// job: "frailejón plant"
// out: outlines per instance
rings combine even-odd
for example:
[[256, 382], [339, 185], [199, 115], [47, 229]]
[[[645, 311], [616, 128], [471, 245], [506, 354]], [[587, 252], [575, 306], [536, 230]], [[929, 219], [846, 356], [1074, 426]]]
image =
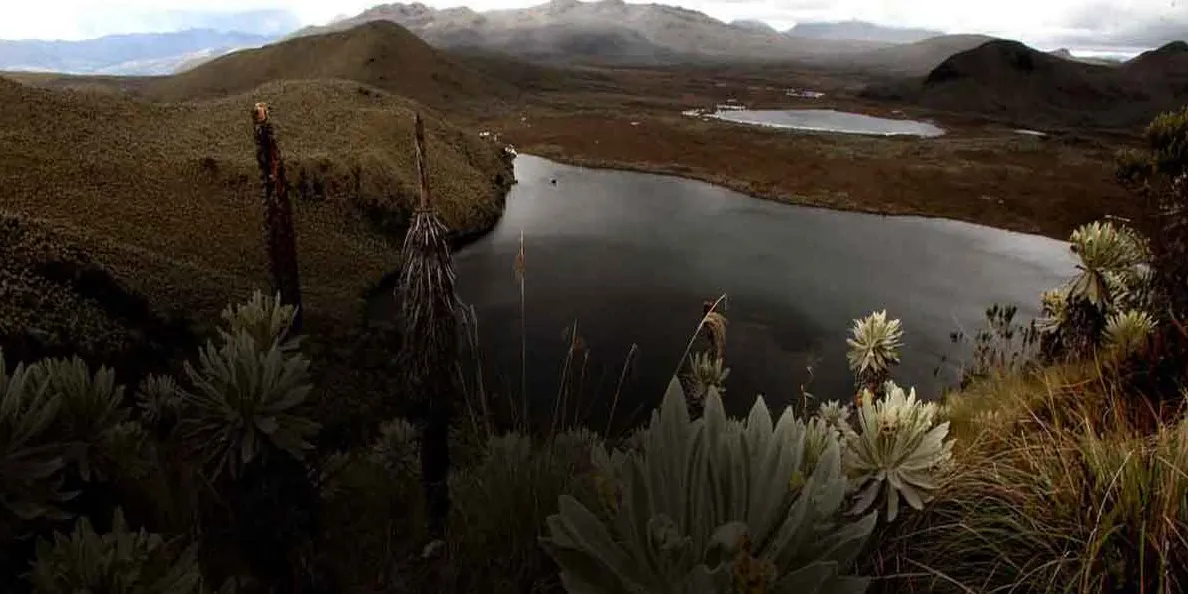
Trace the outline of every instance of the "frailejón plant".
[[235, 336], [242, 332], [247, 332], [261, 348], [268, 348], [274, 341], [282, 351], [289, 352], [298, 349], [302, 336], [291, 334], [297, 310], [294, 306], [282, 303], [280, 294], [270, 298], [257, 289], [247, 303], [230, 305], [220, 314], [226, 325], [226, 329], [219, 329], [225, 340]]
[[200, 352], [197, 366], [187, 361], [184, 368], [194, 389], [182, 391], [183, 417], [179, 425], [185, 443], [216, 476], [225, 469], [237, 477], [247, 465], [260, 457], [279, 452], [301, 459], [311, 446], [308, 441], [319, 429], [319, 425], [301, 414], [298, 410], [312, 389], [308, 372], [309, 361], [299, 353], [285, 354], [276, 342], [262, 351], [249, 333], [242, 331], [236, 336], [230, 337], [220, 347], [210, 341]]
[[820, 403], [816, 416], [829, 425], [839, 430], [847, 424], [853, 412], [853, 407], [849, 404], [844, 404], [835, 400]]
[[865, 392], [858, 410], [857, 429], [847, 427], [845, 434], [844, 466], [851, 479], [851, 490], [858, 494], [851, 513], [864, 513], [873, 506], [881, 493], [885, 493], [886, 519], [891, 522], [898, 516], [900, 496], [913, 508], [919, 510], [932, 498], [931, 492], [940, 487], [940, 480], [951, 458], [953, 439], [946, 440], [949, 428], [948, 421], [939, 421], [937, 404], [918, 401], [913, 387], [908, 393], [892, 382], [887, 382], [884, 397], [876, 398], [871, 392]]
[[886, 310], [872, 313], [864, 318], [855, 320], [851, 329], [851, 337], [847, 339], [848, 350], [847, 355], [849, 366], [860, 386], [872, 392], [878, 392], [888, 377], [890, 369], [900, 361], [899, 350], [902, 346], [903, 331], [899, 319], [888, 319]]
[[176, 381], [169, 375], [150, 375], [142, 381], [135, 395], [136, 405], [140, 410], [141, 420], [145, 426], [154, 429], [164, 436], [179, 421], [182, 401], [180, 389]]
[[1112, 314], [1107, 320], [1104, 331], [1104, 343], [1110, 354], [1120, 357], [1125, 357], [1139, 352], [1155, 329], [1155, 321], [1150, 315], [1142, 311], [1129, 310]]
[[45, 359], [30, 369], [43, 376], [48, 394], [60, 397], [62, 405], [56, 423], [57, 433], [69, 443], [67, 462], [75, 467], [83, 480], [104, 479], [117, 468], [134, 464], [133, 457], [141, 437], [136, 424], [128, 420], [130, 410], [123, 406], [124, 386], [116, 384], [114, 371], [102, 366], [92, 374], [84, 361], [75, 356], [71, 359]]
[[403, 418], [396, 418], [382, 425], [380, 429], [380, 436], [372, 446], [372, 455], [374, 460], [387, 471], [404, 475], [415, 475], [419, 470], [419, 429]]
[[56, 533], [52, 543], [42, 538], [37, 544], [37, 557], [27, 578], [36, 594], [67, 594], [90, 593], [125, 594], [199, 594], [203, 592], [201, 575], [197, 561], [197, 548], [191, 547], [174, 556], [160, 535], [149, 533], [142, 529], [136, 532], [129, 531], [121, 511], [116, 509], [111, 532], [102, 535], [95, 532], [88, 518], [80, 518], [70, 536]]
[[689, 394], [698, 407], [702, 406], [706, 395], [710, 388], [714, 388], [721, 394], [725, 394], [725, 382], [730, 372], [729, 368], [725, 367], [724, 359], [716, 356], [709, 352], [699, 352], [693, 354], [690, 361], [689, 382], [690, 387]]
[[667, 593], [789, 592], [864, 592], [866, 579], [838, 575], [849, 566], [874, 527], [875, 513], [850, 524], [837, 520], [846, 489], [838, 441], [828, 439], [814, 468], [806, 468], [808, 428], [787, 408], [775, 424], [763, 399], [758, 398], [745, 422], [732, 422], [726, 417], [719, 393], [709, 390], [703, 417], [692, 421], [681, 384], [673, 378], [662, 404], [643, 433], [641, 451], [608, 451], [595, 446], [592, 459], [601, 476], [600, 496], [605, 508], [596, 513], [569, 496], [560, 497], [560, 512], [548, 518], [544, 546], [560, 567], [565, 590], [574, 594]]
[[48, 432], [56, 420], [61, 404], [61, 397], [47, 395], [44, 378], [22, 364], [9, 372], [0, 350], [0, 511], [22, 520], [29, 520], [43, 517], [57, 519], [66, 517], [57, 506], [70, 498], [69, 494], [62, 491], [62, 470], [65, 465], [63, 444], [52, 439]]
[[1099, 221], [1076, 228], [1070, 238], [1071, 248], [1081, 260], [1077, 267], [1080, 272], [1070, 283], [1069, 295], [1073, 300], [1083, 299], [1102, 310], [1112, 302], [1117, 291], [1111, 292], [1110, 275], [1114, 273], [1115, 287], [1127, 285], [1126, 276], [1135, 274], [1136, 267], [1143, 263], [1146, 251], [1141, 241], [1133, 231], [1116, 225], [1109, 221]]

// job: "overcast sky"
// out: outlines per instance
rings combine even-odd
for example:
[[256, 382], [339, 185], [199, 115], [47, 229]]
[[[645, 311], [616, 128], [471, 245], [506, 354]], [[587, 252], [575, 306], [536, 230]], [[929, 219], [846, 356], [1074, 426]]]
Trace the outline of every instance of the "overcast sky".
[[[1114, 45], [1127, 44], [1148, 45], [1188, 36], [1188, 0], [707, 0], [673, 0], [666, 2], [700, 10], [722, 20], [760, 19], [782, 29], [801, 21], [861, 19], [881, 24], [931, 28], [947, 32], [975, 32], [1008, 37], [1039, 44], [1074, 40], [1083, 45]], [[0, 39], [80, 39], [118, 33], [178, 30], [210, 21], [211, 13], [230, 13], [254, 9], [280, 9], [289, 11], [299, 24], [322, 24], [340, 14], [353, 15], [378, 2], [374, 0], [53, 0], [0, 0]], [[543, 0], [429, 0], [424, 3], [440, 8], [465, 4], [476, 10], [531, 6]]]

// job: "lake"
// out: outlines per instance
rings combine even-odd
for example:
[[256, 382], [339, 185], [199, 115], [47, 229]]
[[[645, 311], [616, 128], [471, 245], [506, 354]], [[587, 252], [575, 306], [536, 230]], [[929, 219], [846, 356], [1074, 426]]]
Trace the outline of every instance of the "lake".
[[797, 110], [720, 110], [708, 115], [717, 119], [738, 123], [761, 126], [819, 132], [887, 136], [904, 135], [926, 137], [943, 136], [944, 130], [928, 122], [900, 119], [881, 118], [862, 114], [823, 109], [799, 109]]
[[803, 383], [820, 399], [850, 399], [853, 387], [845, 358], [847, 332], [852, 320], [880, 308], [902, 319], [906, 334], [902, 365], [895, 375], [902, 383], [917, 385], [922, 397], [933, 398], [956, 378], [952, 365], [933, 377], [942, 355], [956, 352], [948, 334], [964, 324], [971, 332], [981, 327], [985, 308], [994, 302], [1019, 304], [1021, 316], [1035, 316], [1040, 291], [1064, 281], [1073, 271], [1073, 259], [1064, 242], [958, 222], [917, 217], [890, 217], [795, 206], [752, 198], [724, 188], [677, 177], [574, 167], [523, 154], [515, 159], [516, 179], [504, 216], [492, 232], [454, 254], [462, 299], [475, 306], [488, 390], [503, 398], [520, 394], [520, 290], [513, 269], [522, 231], [526, 251], [525, 299], [530, 401], [546, 416], [551, 410], [568, 344], [563, 332], [575, 321], [589, 351], [583, 400], [593, 405], [593, 418], [602, 416], [632, 343], [640, 345], [618, 408], [620, 413], [656, 404], [702, 314], [703, 302], [728, 294], [727, 365], [733, 370], [727, 381], [727, 407], [741, 415], [761, 392], [775, 405], [798, 401]]

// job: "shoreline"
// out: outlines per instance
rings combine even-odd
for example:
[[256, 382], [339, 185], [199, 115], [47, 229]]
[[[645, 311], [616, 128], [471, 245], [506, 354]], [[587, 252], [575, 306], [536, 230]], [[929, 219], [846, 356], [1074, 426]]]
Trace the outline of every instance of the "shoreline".
[[[832, 201], [818, 200], [800, 196], [791, 197], [771, 192], [758, 194], [743, 181], [731, 178], [721, 178], [706, 174], [700, 174], [691, 168], [679, 166], [667, 166], [627, 161], [606, 161], [578, 156], [557, 154], [547, 150], [528, 150], [517, 154], [547, 160], [562, 165], [590, 169], [616, 171], [672, 177], [709, 184], [741, 194], [749, 199], [769, 201], [791, 206], [822, 209], [837, 212], [876, 215], [886, 217], [912, 217], [974, 225], [1011, 233], [1042, 237], [1066, 243], [1068, 236], [1045, 233], [1039, 228], [997, 224], [973, 217], [958, 217], [931, 213], [909, 208], [874, 208], [857, 204], [842, 205]], [[514, 178], [500, 193], [497, 212], [483, 222], [470, 228], [450, 231], [448, 238], [452, 255], [490, 234], [504, 217], [507, 200], [513, 187], [520, 183]], [[370, 302], [382, 292], [395, 289], [400, 272], [395, 270], [385, 274], [363, 293], [362, 297]]]
[[1047, 233], [1037, 226], [999, 224], [990, 219], [937, 214], [918, 209], [900, 207], [880, 208], [862, 205], [856, 202], [849, 203], [827, 200], [821, 200], [799, 195], [790, 196], [777, 192], [757, 190], [744, 180], [720, 177], [685, 166], [669, 166], [631, 161], [606, 160], [559, 154], [547, 150], [526, 150], [519, 153], [556, 162], [564, 165], [603, 170], [613, 170], [667, 176], [705, 183], [734, 191], [753, 199], [770, 201], [793, 206], [824, 209], [833, 211], [886, 216], [906, 216], [953, 221], [987, 227], [1003, 231], [1040, 236], [1060, 241], [1067, 241], [1067, 234]]

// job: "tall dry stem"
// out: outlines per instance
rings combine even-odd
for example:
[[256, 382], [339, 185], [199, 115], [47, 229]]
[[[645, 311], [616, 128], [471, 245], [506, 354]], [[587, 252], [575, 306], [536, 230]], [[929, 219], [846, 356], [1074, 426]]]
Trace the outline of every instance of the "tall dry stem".
[[257, 102], [252, 111], [257, 162], [260, 170], [264, 211], [265, 246], [268, 257], [274, 292], [280, 293], [283, 303], [296, 307], [296, 314], [292, 323], [292, 333], [301, 333], [303, 312], [292, 209], [288, 196], [284, 162], [276, 139], [267, 104]]
[[526, 309], [525, 286], [525, 254], [524, 235], [521, 229], [517, 254], [514, 265], [515, 275], [519, 285], [520, 306], [521, 370], [520, 384], [522, 415], [522, 423], [527, 427], [529, 419], [527, 392], [526, 355]]
[[620, 372], [613, 397], [603, 436], [609, 436], [614, 417], [621, 395], [624, 382], [634, 357], [638, 350], [638, 344], [632, 343]]
[[712, 346], [719, 357], [724, 357], [726, 319], [717, 309], [726, 301], [727, 295], [723, 294], [714, 301], [705, 304], [703, 317], [690, 338], [674, 371], [670, 377], [678, 377], [681, 369], [686, 363], [689, 358], [689, 354], [703, 328], [707, 329]]
[[463, 308], [455, 289], [456, 279], [452, 264], [446, 228], [432, 206], [428, 182], [423, 123], [418, 113], [415, 117], [415, 143], [420, 185], [420, 200], [404, 242], [402, 253], [403, 263], [398, 291], [404, 333], [400, 359], [408, 384], [408, 393], [416, 399], [423, 421], [421, 454], [422, 480], [426, 497], [429, 533], [434, 540], [444, 539], [450, 504], [447, 479], [450, 465], [448, 442], [448, 428], [454, 403], [459, 391], [454, 373], [459, 354], [459, 316]]

